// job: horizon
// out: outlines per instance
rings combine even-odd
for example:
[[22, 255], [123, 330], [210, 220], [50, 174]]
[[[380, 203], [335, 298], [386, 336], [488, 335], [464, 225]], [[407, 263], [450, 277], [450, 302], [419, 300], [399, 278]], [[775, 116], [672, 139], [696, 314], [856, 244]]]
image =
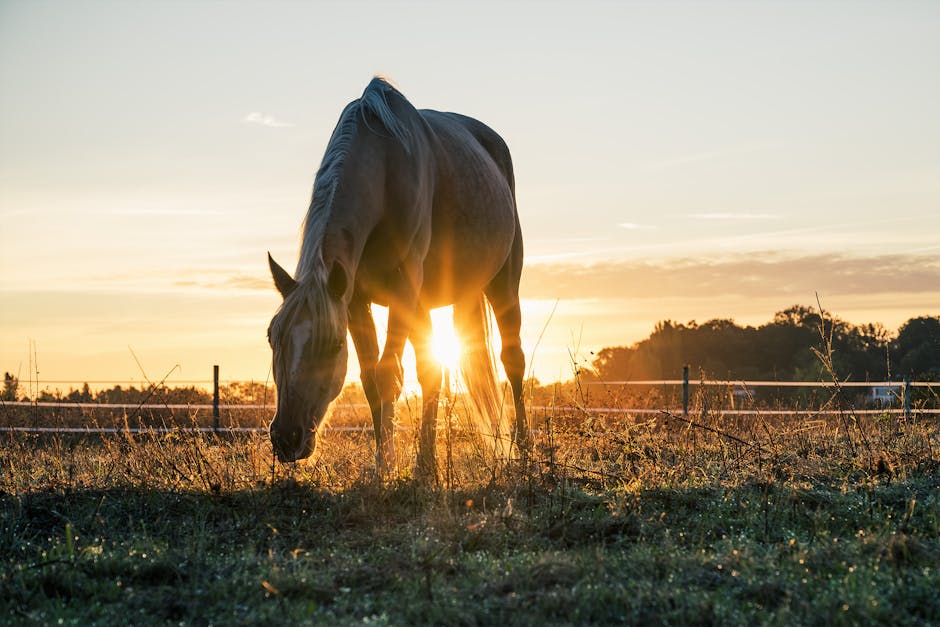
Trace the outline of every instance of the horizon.
[[[223, 380], [267, 380], [271, 360], [264, 331], [280, 300], [268, 273], [265, 252], [292, 268], [316, 170], [340, 112], [377, 73], [388, 77], [416, 107], [456, 111], [481, 119], [505, 138], [512, 152], [527, 260], [521, 288], [527, 372], [544, 382], [571, 378], [571, 356], [641, 341], [661, 321], [728, 319], [753, 327], [794, 304], [814, 304], [853, 324], [881, 323], [894, 333], [908, 318], [939, 315], [940, 279], [940, 4], [925, 2], [791, 5], [774, 3], [587, 3], [580, 6], [509, 4], [496, 22], [475, 5], [241, 3], [236, 5], [74, 2], [0, 3], [0, 248], [0, 370], [26, 369], [34, 346], [42, 380], [131, 380], [158, 379], [179, 364], [180, 379], [201, 380], [219, 363]], [[348, 381], [359, 373], [352, 349]]]
[[[154, 376], [149, 375], [130, 346], [128, 351], [138, 368], [138, 376], [125, 379], [33, 379], [33, 372], [28, 368], [25, 381], [20, 375], [4, 370], [4, 376], [13, 376], [21, 393], [26, 392], [25, 398], [38, 398], [41, 394], [64, 395], [87, 388], [92, 393], [122, 388], [126, 383], [131, 390], [138, 386], [141, 391], [148, 388], [184, 389], [193, 388], [211, 392], [214, 381], [212, 378], [183, 378], [177, 373], [180, 365], [174, 365], [169, 372]], [[652, 339], [662, 324], [687, 329], [704, 327], [714, 322], [722, 322], [728, 319], [693, 320], [682, 322], [669, 319], [658, 321], [648, 335], [631, 344], [605, 346], [582, 356], [583, 360], [577, 367], [579, 374], [585, 374], [585, 365], [593, 377], [602, 376], [592, 363], [597, 354], [606, 349], [624, 349], [633, 350]], [[865, 331], [865, 327], [878, 327], [879, 323], [854, 323], [843, 319], [827, 310], [816, 307], [795, 304], [778, 312], [770, 319], [755, 325], [733, 323], [739, 329], [760, 329], [775, 324], [777, 315], [798, 308], [803, 308], [827, 320], [846, 325], [851, 329]], [[435, 355], [451, 378], [459, 367], [452, 351], [457, 342], [452, 325], [448, 325], [444, 336], [435, 337]], [[217, 382], [221, 388], [245, 384], [275, 387], [269, 373], [268, 379], [238, 379], [220, 376]], [[710, 381], [759, 381], [767, 384], [771, 379], [740, 378], [703, 370], [701, 376]], [[573, 363], [570, 376], [544, 382], [534, 377], [534, 382], [543, 389], [555, 385], [573, 385], [578, 377]], [[407, 397], [420, 394], [420, 387], [415, 379], [407, 377], [401, 402], [407, 402]], [[898, 330], [881, 326], [881, 330], [885, 332], [883, 347], [887, 350], [898, 337]], [[881, 381], [902, 381], [901, 375], [896, 374], [888, 377], [865, 378], [872, 386]], [[361, 390], [361, 381], [356, 377], [347, 377], [344, 386], [344, 395], [348, 390], [348, 385]], [[912, 317], [902, 323], [901, 328], [912, 321], [930, 318], [940, 321], [940, 316], [922, 315]], [[405, 368], [414, 368], [413, 353], [410, 349], [403, 359]], [[443, 308], [432, 311], [435, 326], [439, 325], [444, 314]], [[32, 342], [28, 348], [30, 363], [39, 356]], [[453, 378], [451, 391], [458, 393], [462, 390]], [[665, 379], [679, 382], [681, 373], [677, 369], [675, 377]], [[640, 378], [644, 381], [649, 380], [649, 376]], [[533, 380], [526, 378], [527, 386]], [[494, 360], [498, 351], [494, 349]], [[783, 381], [792, 380], [784, 376]], [[820, 343], [820, 350], [826, 348]]]

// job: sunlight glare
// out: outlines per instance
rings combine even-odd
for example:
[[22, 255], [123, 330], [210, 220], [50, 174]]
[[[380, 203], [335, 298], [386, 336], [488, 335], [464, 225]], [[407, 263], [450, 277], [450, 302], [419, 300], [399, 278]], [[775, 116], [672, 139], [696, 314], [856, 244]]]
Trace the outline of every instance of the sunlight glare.
[[449, 369], [452, 373], [456, 373], [459, 363], [461, 346], [453, 325], [453, 307], [449, 306], [432, 310], [431, 314], [433, 330], [432, 349], [435, 358], [441, 363], [442, 367]]

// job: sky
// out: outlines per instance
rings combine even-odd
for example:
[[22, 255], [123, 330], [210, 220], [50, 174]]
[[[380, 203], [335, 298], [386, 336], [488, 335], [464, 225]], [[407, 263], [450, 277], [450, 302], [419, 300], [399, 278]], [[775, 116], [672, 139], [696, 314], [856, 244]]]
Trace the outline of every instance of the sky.
[[377, 73], [387, 77], [419, 108], [457, 111], [480, 119], [502, 134], [512, 151], [527, 260], [522, 282], [523, 342], [534, 375], [543, 381], [567, 379], [601, 347], [631, 344], [648, 336], [656, 322], [732, 318], [740, 324], [761, 324], [793, 304], [821, 305], [851, 323], [880, 322], [893, 331], [911, 316], [940, 314], [940, 2], [363, 2], [64, 2], [0, 0], [0, 370], [40, 381], [204, 380], [219, 363], [223, 379], [268, 380], [271, 360], [264, 331], [280, 300], [268, 276], [266, 252], [293, 269], [315, 172], [340, 112]]

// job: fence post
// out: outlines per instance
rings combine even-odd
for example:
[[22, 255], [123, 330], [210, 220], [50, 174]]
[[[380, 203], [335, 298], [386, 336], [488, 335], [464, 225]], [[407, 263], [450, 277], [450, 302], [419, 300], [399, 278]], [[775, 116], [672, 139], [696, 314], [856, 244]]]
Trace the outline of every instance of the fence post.
[[689, 366], [685, 365], [683, 368], [683, 416], [688, 417], [689, 401]]
[[904, 408], [905, 421], [909, 421], [911, 417], [911, 386], [910, 375], [904, 377], [904, 388], [903, 392]]
[[213, 431], [218, 432], [220, 425], [219, 396], [219, 365], [213, 365]]

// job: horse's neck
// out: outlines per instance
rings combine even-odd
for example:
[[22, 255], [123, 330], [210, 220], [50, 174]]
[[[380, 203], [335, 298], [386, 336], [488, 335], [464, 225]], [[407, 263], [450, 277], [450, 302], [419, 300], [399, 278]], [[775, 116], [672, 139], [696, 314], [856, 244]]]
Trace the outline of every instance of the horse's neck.
[[345, 269], [350, 280], [354, 282], [358, 272], [361, 259], [369, 238], [384, 217], [384, 196], [375, 194], [368, 198], [357, 199], [353, 202], [344, 203], [345, 206], [335, 207], [326, 225], [320, 246], [319, 254], [326, 268], [330, 268], [334, 262], [339, 262]]
[[321, 254], [327, 268], [334, 262], [340, 262], [350, 275], [351, 279], [355, 277], [360, 259], [367, 237], [358, 237], [352, 226], [353, 225], [335, 224], [334, 228], [328, 228], [323, 240], [321, 248]]
[[[407, 222], [411, 217], [400, 212], [401, 199], [410, 197], [415, 190], [396, 190], [388, 187], [386, 179], [390, 177], [403, 186], [417, 178], [433, 188], [433, 156], [423, 138], [417, 138], [410, 154], [399, 144], [388, 145], [392, 138], [380, 136], [366, 129], [359, 129], [361, 134], [351, 153], [346, 158], [347, 192], [338, 198], [325, 224], [319, 253], [327, 269], [336, 260], [348, 271], [350, 280], [355, 281], [367, 242], [378, 226], [385, 220], [395, 221], [396, 225], [408, 230]], [[401, 171], [401, 168], [428, 168], [423, 174]], [[369, 176], [356, 175], [354, 168], [362, 168]]]

